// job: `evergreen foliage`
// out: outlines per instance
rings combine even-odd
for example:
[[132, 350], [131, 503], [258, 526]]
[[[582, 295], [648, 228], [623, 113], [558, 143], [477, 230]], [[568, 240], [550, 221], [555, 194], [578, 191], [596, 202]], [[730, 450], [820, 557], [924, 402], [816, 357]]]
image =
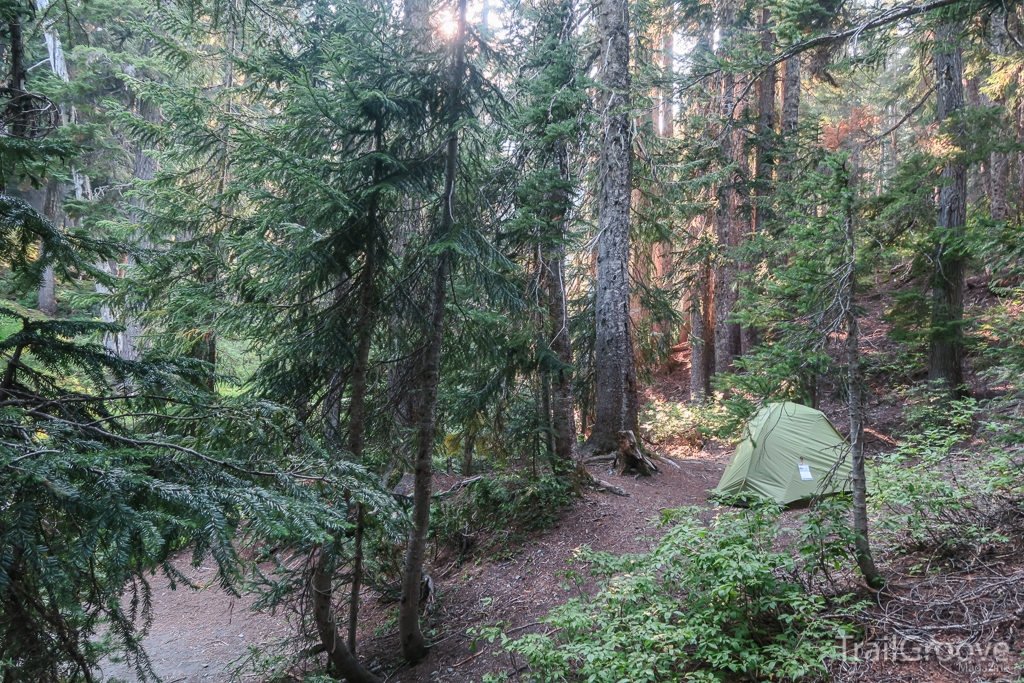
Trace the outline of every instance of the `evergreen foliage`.
[[[635, 379], [689, 371], [689, 404], [653, 403], [638, 438], [728, 439], [765, 401], [792, 400], [850, 412], [854, 434], [861, 430], [861, 396], [932, 380], [944, 386], [935, 408], [963, 421], [983, 410], [1011, 414], [1022, 394], [1024, 13], [1019, 2], [947, 0], [869, 5], [802, 0], [757, 3], [537, 0], [481, 8], [452, 1], [0, 0], [5, 84], [0, 89], [0, 592], [0, 667], [6, 680], [83, 680], [108, 653], [123, 652], [141, 679], [154, 677], [140, 643], [151, 623], [150, 581], [158, 570], [174, 585], [188, 583], [169, 560], [180, 550], [215, 559], [223, 589], [237, 592], [252, 578], [265, 606], [307, 601], [303, 637], [319, 637], [338, 676], [372, 682], [355, 649], [361, 589], [409, 600], [418, 588], [426, 531], [464, 551], [469, 530], [539, 529], [591, 479], [578, 455], [588, 436], [610, 449], [623, 428], [638, 430]], [[517, 643], [542, 680], [817, 676], [831, 650], [808, 643], [834, 626], [810, 588], [830, 561], [862, 560], [867, 533], [846, 529], [838, 507], [806, 529], [828, 558], [778, 552], [777, 514], [762, 508], [721, 516], [715, 526], [675, 518], [662, 544], [644, 557], [587, 556], [603, 569], [604, 589], [552, 616], [561, 634]], [[871, 515], [887, 515], [900, 533], [882, 526], [883, 547], [942, 546], [932, 535], [969, 527], [972, 544], [997, 537], [979, 507], [1018, 496], [1017, 425], [1009, 418], [984, 427], [1002, 449], [969, 491], [946, 477], [963, 425], [931, 425], [869, 468], [877, 493]], [[436, 467], [470, 482], [452, 498], [430, 490]], [[878, 308], [889, 338], [858, 336], [858, 322]], [[389, 489], [415, 471], [412, 516]], [[340, 645], [341, 605], [348, 609], [347, 664], [335, 657]], [[991, 404], [962, 397], [997, 385]], [[415, 610], [402, 621], [403, 640], [419, 620]], [[402, 642], [411, 660], [427, 649]]]

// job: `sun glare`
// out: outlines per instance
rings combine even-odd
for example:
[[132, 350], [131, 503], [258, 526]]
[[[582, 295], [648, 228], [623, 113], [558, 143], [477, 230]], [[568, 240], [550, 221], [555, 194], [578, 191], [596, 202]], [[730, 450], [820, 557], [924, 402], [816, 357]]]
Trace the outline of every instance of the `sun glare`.
[[437, 13], [434, 18], [435, 28], [437, 32], [447, 40], [454, 38], [458, 30], [458, 20], [454, 13], [446, 10]]

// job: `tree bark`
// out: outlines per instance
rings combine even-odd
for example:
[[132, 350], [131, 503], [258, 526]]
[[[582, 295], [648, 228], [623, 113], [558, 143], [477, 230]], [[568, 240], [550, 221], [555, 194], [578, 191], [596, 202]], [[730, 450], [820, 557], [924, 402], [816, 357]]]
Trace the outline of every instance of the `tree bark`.
[[1008, 158], [1006, 152], [993, 151], [990, 155], [990, 186], [989, 190], [990, 218], [994, 221], [1005, 221], [1008, 215], [1007, 188], [1009, 177], [1009, 167]]
[[560, 244], [549, 250], [546, 262], [548, 317], [550, 328], [550, 348], [561, 364], [552, 379], [551, 410], [555, 457], [560, 469], [571, 470], [576, 457], [576, 435], [575, 410], [571, 368], [573, 360], [566, 297], [564, 262], [564, 247]]
[[638, 431], [638, 401], [631, 330], [629, 269], [630, 241], [630, 208], [632, 177], [629, 52], [629, 17], [627, 0], [601, 0], [598, 9], [598, 27], [602, 42], [602, 61], [599, 80], [603, 91], [602, 137], [599, 162], [599, 181], [596, 316], [596, 418], [587, 446], [590, 452], [609, 452], [618, 448], [618, 432], [626, 430]]
[[[374, 191], [370, 197], [367, 213], [367, 225], [372, 232], [368, 237], [360, 286], [359, 316], [356, 334], [359, 341], [352, 376], [352, 394], [349, 411], [349, 447], [355, 460], [361, 460], [365, 445], [367, 378], [375, 320], [377, 257], [377, 241], [383, 229], [378, 223], [379, 192]], [[358, 618], [360, 595], [363, 573], [363, 539], [365, 527], [365, 509], [361, 503], [357, 503], [355, 509], [355, 524], [352, 581], [349, 606], [348, 647], [352, 654], [356, 656]], [[374, 151], [380, 153], [383, 143], [382, 120], [376, 119], [374, 134]], [[374, 187], [378, 187], [382, 174], [382, 164], [378, 156], [373, 166], [372, 181]]]
[[[122, 332], [108, 332], [104, 334], [104, 345], [110, 353], [128, 360], [136, 360], [140, 357], [139, 342], [142, 332], [142, 327], [138, 319], [125, 311], [120, 312], [107, 305], [103, 305], [100, 312], [103, 322], [121, 322], [125, 328]], [[136, 183], [154, 180], [157, 169], [157, 161], [147, 154], [147, 147], [137, 143], [134, 152], [133, 177]], [[136, 112], [139, 117], [150, 123], [158, 123], [161, 119], [160, 108], [146, 99], [135, 97]], [[134, 196], [130, 201], [129, 222], [134, 225], [140, 225], [145, 206], [140, 198]], [[121, 266], [134, 266], [134, 260], [128, 255], [122, 264], [112, 261], [100, 264], [109, 273], [116, 276]], [[96, 284], [97, 293], [110, 294], [109, 290], [101, 284]], [[135, 237], [139, 244], [147, 245], [147, 240]]]
[[[690, 384], [691, 402], [701, 404], [712, 397], [711, 380], [714, 367], [714, 284], [712, 267], [704, 260], [697, 265], [696, 279], [690, 293], [690, 309], [691, 331], [689, 340], [691, 352]], [[698, 241], [706, 238], [701, 234], [707, 229], [703, 224], [706, 217], [698, 217], [695, 221], [698, 233], [693, 237]]]
[[[430, 331], [421, 369], [416, 451], [414, 466], [414, 486], [412, 524], [403, 568], [402, 591], [398, 620], [399, 635], [403, 656], [413, 665], [423, 660], [430, 651], [419, 625], [420, 593], [430, 510], [433, 447], [436, 435], [436, 412], [444, 322], [446, 290], [451, 258], [450, 251], [446, 249], [437, 256], [432, 288]], [[455, 225], [454, 215], [458, 154], [458, 108], [453, 106], [453, 120], [449, 121], [450, 131], [446, 146], [445, 176], [437, 238], [443, 240], [448, 239]], [[465, 68], [466, 0], [459, 0], [457, 28], [450, 94], [453, 105], [460, 100]]]
[[[800, 55], [795, 55], [784, 62], [784, 70], [780, 128], [781, 135], [789, 141], [798, 129], [801, 80], [800, 69]], [[791, 177], [790, 168], [782, 169], [787, 177]]]
[[[8, 24], [11, 57], [10, 80], [10, 87], [20, 93], [26, 92], [27, 82], [27, 72], [24, 63], [24, 42], [22, 21], [19, 13], [14, 16]], [[27, 136], [30, 126], [26, 118], [21, 100], [17, 103], [18, 109], [15, 113], [11, 127], [11, 135], [16, 138], [23, 138]]]
[[[54, 226], [65, 226], [66, 217], [62, 205], [66, 188], [56, 180], [51, 179], [47, 182], [45, 192], [43, 207], [43, 213]], [[55, 291], [55, 274], [53, 266], [49, 265], [45, 268], [38, 292], [38, 309], [50, 318], [58, 315], [58, 309]]]
[[[772, 170], [774, 166], [773, 143], [775, 120], [775, 83], [776, 73], [774, 65], [763, 73], [757, 84], [758, 106], [758, 116], [757, 129], [758, 139], [755, 157], [754, 211], [753, 232], [762, 232], [769, 213], [768, 205], [771, 196]], [[767, 54], [771, 53], [774, 36], [768, 28], [771, 18], [769, 9], [763, 9], [759, 29], [761, 33], [761, 49]]]
[[58, 312], [57, 302], [55, 296], [55, 275], [53, 266], [49, 265], [44, 269], [40, 286], [38, 292], [38, 308], [41, 312], [50, 317], [56, 316]]
[[321, 548], [311, 583], [313, 598], [314, 620], [317, 626], [319, 637], [324, 646], [329, 659], [336, 672], [336, 677], [345, 679], [352, 683], [381, 683], [381, 679], [364, 668], [339, 635], [333, 612], [332, 586], [333, 570], [329, 562], [329, 553]]
[[864, 423], [863, 400], [863, 377], [859, 347], [859, 326], [855, 308], [856, 286], [856, 261], [857, 257], [854, 212], [854, 197], [856, 172], [855, 168], [850, 171], [844, 216], [848, 258], [848, 268], [844, 306], [847, 332], [846, 351], [848, 403], [850, 418], [850, 450], [852, 462], [853, 515], [855, 554], [858, 566], [867, 583], [874, 588], [880, 588], [883, 582], [874, 563], [870, 547], [866, 500], [866, 480], [863, 435]]
[[[963, 251], [964, 228], [966, 221], [966, 166], [953, 160], [947, 163], [942, 172], [938, 200], [938, 216], [932, 280], [932, 308], [929, 351], [928, 379], [931, 384], [952, 396], [959, 395], [964, 384], [963, 367], [963, 309], [965, 261]], [[936, 30], [934, 60], [936, 75], [936, 118], [940, 125], [964, 107], [964, 97], [962, 53], [959, 42], [960, 23], [945, 20]], [[955, 124], [951, 132], [956, 147], [962, 147], [964, 132], [961, 124]]]
[[[732, 172], [723, 177], [717, 193], [718, 201], [714, 216], [718, 250], [714, 271], [714, 283], [715, 287], [713, 336], [714, 340], [714, 374], [722, 374], [732, 371], [734, 359], [741, 354], [741, 333], [739, 325], [729, 320], [737, 300], [738, 286], [733, 249], [738, 243], [734, 225], [735, 191], [736, 174]], [[722, 73], [721, 80], [719, 113], [722, 129], [718, 137], [721, 141], [722, 164], [732, 166], [739, 152], [734, 146], [735, 138], [732, 129], [732, 114], [735, 102], [734, 93], [735, 79], [731, 73]], [[724, 36], [733, 20], [730, 11], [720, 18], [720, 26]]]

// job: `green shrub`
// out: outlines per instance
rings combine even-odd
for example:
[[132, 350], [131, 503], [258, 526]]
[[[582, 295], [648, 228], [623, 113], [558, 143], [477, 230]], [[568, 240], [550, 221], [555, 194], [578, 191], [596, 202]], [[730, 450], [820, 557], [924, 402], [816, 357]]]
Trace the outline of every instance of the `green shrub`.
[[914, 425], [915, 431], [903, 435], [903, 440], [894, 452], [875, 458], [868, 466], [870, 501], [880, 540], [908, 550], [927, 550], [938, 556], [951, 556], [984, 544], [1005, 540], [995, 529], [991, 493], [995, 487], [1014, 485], [1013, 459], [998, 452], [988, 454], [972, 452], [968, 461], [957, 457], [956, 447], [974, 430], [973, 422], [978, 410], [977, 402], [970, 398], [952, 402], [939, 400], [925, 394], [923, 400], [913, 402], [906, 411], [906, 423]]
[[534, 681], [641, 682], [654, 681], [725, 681], [741, 679], [795, 680], [826, 672], [826, 662], [841, 657], [835, 642], [851, 630], [839, 619], [825, 615], [826, 599], [806, 592], [792, 575], [800, 570], [791, 554], [774, 549], [780, 530], [777, 507], [760, 505], [743, 511], [723, 511], [715, 517], [696, 507], [665, 513], [664, 522], [672, 526], [650, 554], [616, 557], [583, 549], [577, 559], [592, 563], [592, 571], [603, 580], [595, 596], [583, 596], [558, 608], [542, 621], [551, 627], [547, 634], [531, 634], [514, 641], [501, 636], [506, 649], [528, 660]]
[[640, 427], [644, 437], [656, 444], [672, 438], [681, 437], [691, 442], [697, 443], [717, 434], [725, 415], [724, 411], [718, 403], [695, 404], [683, 402], [655, 400], [646, 404], [641, 411]]
[[[512, 474], [483, 478], [470, 484], [461, 496], [438, 503], [432, 518], [432, 531], [440, 542], [464, 551], [470, 549], [468, 539], [478, 531], [491, 532], [503, 531], [519, 534], [549, 527], [555, 521], [560, 510], [570, 502], [573, 491], [571, 483], [552, 476], [545, 476], [535, 479], [522, 474]], [[505, 534], [501, 540], [508, 540], [511, 534]]]

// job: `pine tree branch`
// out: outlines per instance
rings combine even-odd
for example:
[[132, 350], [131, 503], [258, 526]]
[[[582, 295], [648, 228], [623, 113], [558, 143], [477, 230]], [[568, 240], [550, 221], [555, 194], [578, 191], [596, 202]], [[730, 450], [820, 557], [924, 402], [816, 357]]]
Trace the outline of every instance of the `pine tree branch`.
[[821, 46], [839, 42], [858, 37], [863, 33], [894, 23], [903, 19], [965, 2], [967, 0], [932, 0], [920, 5], [899, 5], [884, 11], [874, 17], [842, 31], [819, 35], [791, 46], [762, 66], [755, 76], [748, 81], [741, 92], [737, 97], [731, 113], [734, 117], [737, 109], [745, 99], [751, 87], [769, 70], [790, 58]]

